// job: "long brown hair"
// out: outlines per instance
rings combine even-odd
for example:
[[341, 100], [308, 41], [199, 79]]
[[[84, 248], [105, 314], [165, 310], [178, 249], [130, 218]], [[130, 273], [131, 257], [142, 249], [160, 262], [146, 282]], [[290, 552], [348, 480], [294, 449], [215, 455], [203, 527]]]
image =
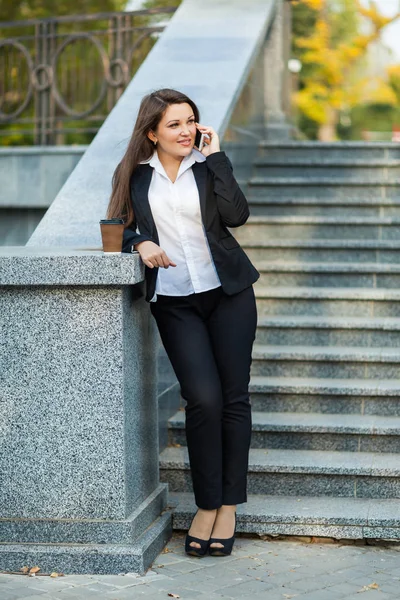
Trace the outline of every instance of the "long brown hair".
[[200, 120], [199, 111], [195, 103], [184, 94], [176, 90], [165, 88], [153, 92], [145, 96], [141, 102], [136, 122], [125, 154], [115, 170], [112, 180], [112, 191], [107, 212], [107, 218], [124, 218], [126, 228], [134, 221], [133, 209], [130, 194], [130, 180], [133, 173], [141, 161], [149, 159], [154, 151], [154, 146], [147, 134], [151, 131], [155, 131], [169, 105], [176, 104], [188, 103], [193, 110], [196, 122]]

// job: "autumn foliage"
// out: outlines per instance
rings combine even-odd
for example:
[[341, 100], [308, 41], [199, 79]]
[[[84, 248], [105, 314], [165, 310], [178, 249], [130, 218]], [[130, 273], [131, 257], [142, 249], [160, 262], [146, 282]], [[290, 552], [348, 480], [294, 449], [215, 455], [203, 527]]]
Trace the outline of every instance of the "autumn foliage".
[[[375, 2], [371, 0], [366, 4], [358, 0], [299, 0], [315, 13], [315, 24], [310, 33], [295, 40], [296, 47], [301, 51], [301, 61], [306, 68], [302, 80], [302, 86], [295, 96], [295, 103], [306, 116], [319, 124], [319, 139], [328, 141], [335, 138], [335, 131], [339, 111], [344, 108], [348, 109], [365, 100], [369, 94], [371, 102], [378, 95], [390, 103], [399, 100], [400, 89], [397, 89], [397, 97], [393, 87], [382, 80], [379, 85], [373, 84], [363, 76], [362, 62], [371, 43], [379, 39], [383, 28], [400, 17], [400, 12], [390, 18], [381, 14]], [[400, 74], [400, 67], [394, 67], [387, 76], [395, 81]]]

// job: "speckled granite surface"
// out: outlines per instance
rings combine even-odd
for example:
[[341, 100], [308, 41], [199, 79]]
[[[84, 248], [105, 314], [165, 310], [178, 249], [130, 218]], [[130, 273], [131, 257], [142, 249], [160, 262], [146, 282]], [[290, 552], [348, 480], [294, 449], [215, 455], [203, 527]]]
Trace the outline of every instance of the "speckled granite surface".
[[157, 391], [155, 326], [143, 293], [143, 268], [137, 255], [107, 255], [95, 250], [2, 248], [0, 255], [0, 441], [2, 450], [0, 458], [0, 540], [0, 564], [11, 569], [24, 560], [43, 561], [49, 568], [75, 572], [119, 572], [124, 569], [141, 572], [161, 550], [171, 533], [171, 515], [168, 511], [160, 518], [167, 504], [166, 485], [159, 484]]
[[105, 253], [100, 249], [87, 249], [26, 247], [0, 247], [0, 286], [50, 286], [113, 285], [134, 285], [144, 280], [144, 268], [138, 253], [131, 254], [123, 253], [119, 255]]
[[[154, 360], [149, 360], [152, 349], [152, 329], [147, 307], [134, 288], [69, 287], [40, 287], [4, 288], [0, 297], [2, 382], [1, 387], [1, 471], [8, 485], [0, 487], [0, 503], [3, 517], [110, 518], [124, 518], [157, 484], [157, 441], [152, 432], [157, 430]], [[137, 452], [135, 459], [130, 465], [130, 457]], [[148, 453], [143, 456], [144, 443]]]

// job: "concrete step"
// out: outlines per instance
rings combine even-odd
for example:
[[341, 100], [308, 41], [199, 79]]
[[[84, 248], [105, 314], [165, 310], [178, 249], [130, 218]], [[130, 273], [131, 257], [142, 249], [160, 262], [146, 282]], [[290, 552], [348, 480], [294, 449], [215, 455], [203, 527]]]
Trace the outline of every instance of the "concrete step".
[[338, 160], [309, 161], [296, 159], [296, 161], [286, 159], [286, 160], [273, 159], [270, 157], [260, 157], [254, 163], [255, 178], [304, 178], [306, 185], [310, 179], [335, 178], [345, 181], [358, 181], [362, 180], [366, 182], [371, 181], [383, 185], [387, 182], [392, 183], [398, 181], [400, 174], [400, 160], [358, 161], [357, 162]]
[[347, 198], [351, 197], [362, 198], [375, 198], [379, 197], [392, 198], [398, 198], [399, 194], [397, 182], [395, 178], [391, 181], [383, 181], [379, 177], [367, 179], [360, 176], [356, 179], [337, 177], [319, 177], [311, 174], [307, 177], [290, 177], [286, 176], [276, 177], [250, 177], [246, 193], [250, 196], [258, 196], [268, 194], [272, 196], [280, 196], [288, 198], [301, 197], [321, 199], [332, 198]]
[[322, 315], [317, 317], [307, 316], [276, 316], [259, 318], [256, 336], [256, 344], [280, 345], [327, 346], [333, 347], [338, 346], [352, 347], [354, 346], [396, 348], [400, 347], [400, 318], [394, 318], [354, 317], [350, 318], [340, 317], [326, 317]]
[[385, 317], [400, 317], [400, 290], [386, 289], [353, 288], [283, 287], [262, 287], [256, 284], [255, 289], [259, 317], [293, 315], [324, 316], [368, 317], [372, 316], [380, 318]]
[[[237, 532], [261, 535], [287, 535], [332, 537], [338, 539], [400, 539], [400, 528], [398, 516], [398, 499], [378, 499], [334, 497], [292, 496], [258, 495], [249, 494], [246, 503], [237, 506]], [[173, 529], [187, 531], [197, 509], [192, 493], [169, 493], [169, 502], [173, 507]]]
[[[317, 450], [251, 449], [249, 454], [248, 493], [281, 496], [332, 496], [366, 498], [400, 498], [400, 456], [395, 453], [323, 451]], [[168, 447], [160, 455], [160, 477], [162, 482], [168, 483], [170, 492], [192, 492], [192, 486], [187, 447]]]
[[[273, 412], [269, 413], [252, 411], [252, 448], [288, 449], [360, 452], [381, 452], [400, 453], [400, 418], [372, 415], [302, 413], [283, 413]], [[174, 445], [186, 446], [185, 423], [185, 412], [179, 411], [169, 419], [169, 444]]]
[[249, 389], [251, 397], [252, 410], [262, 412], [287, 412], [337, 414], [352, 414], [356, 417], [364, 415], [375, 415], [400, 417], [400, 379], [384, 380], [344, 378], [270, 377], [252, 375], [250, 382]]
[[398, 379], [400, 372], [400, 354], [397, 348], [380, 348], [313, 346], [296, 346], [292, 345], [284, 346], [253, 345], [253, 359], [251, 371], [252, 375], [271, 377], [287, 377], [334, 378], [344, 379], [346, 378], [387, 380]]
[[235, 234], [240, 244], [246, 244], [251, 241], [260, 241], [272, 238], [289, 239], [339, 239], [360, 240], [364, 239], [389, 240], [400, 240], [400, 218], [392, 217], [377, 218], [373, 217], [332, 217], [310, 216], [251, 216], [244, 227], [239, 228]]
[[350, 217], [354, 216], [367, 217], [400, 217], [400, 198], [381, 198], [378, 196], [374, 198], [343, 198], [271, 197], [268, 192], [268, 189], [262, 190], [262, 188], [258, 190], [258, 195], [251, 195], [247, 194], [247, 198], [250, 210], [252, 216], [268, 215], [273, 216], [299, 216]]
[[276, 160], [289, 161], [296, 160], [307, 161], [338, 160], [342, 161], [346, 160], [351, 161], [368, 160], [372, 161], [379, 160], [396, 160], [400, 159], [400, 148], [398, 143], [386, 142], [343, 142], [323, 143], [311, 141], [307, 141], [301, 142], [297, 141], [277, 142], [262, 141], [259, 146], [258, 156], [272, 158]]
[[[242, 247], [251, 260], [255, 262], [259, 261], [316, 262], [357, 262], [400, 263], [400, 241], [394, 240], [362, 239], [358, 240], [350, 239], [285, 239], [273, 237], [259, 239], [255, 237], [242, 243]], [[237, 230], [234, 235], [239, 235]]]
[[274, 153], [269, 156], [259, 155], [253, 163], [256, 167], [271, 166], [283, 167], [287, 166], [304, 167], [340, 167], [344, 169], [363, 168], [385, 168], [400, 167], [400, 152], [396, 158], [367, 158], [338, 157], [332, 156], [330, 152], [324, 156], [318, 156], [314, 158], [305, 158], [301, 153], [297, 158], [279, 157]]
[[389, 288], [400, 289], [400, 264], [371, 262], [357, 263], [353, 264], [348, 262], [340, 263], [315, 262], [261, 261], [256, 261], [255, 265], [261, 276], [257, 284], [264, 287], [277, 286], [328, 287]]

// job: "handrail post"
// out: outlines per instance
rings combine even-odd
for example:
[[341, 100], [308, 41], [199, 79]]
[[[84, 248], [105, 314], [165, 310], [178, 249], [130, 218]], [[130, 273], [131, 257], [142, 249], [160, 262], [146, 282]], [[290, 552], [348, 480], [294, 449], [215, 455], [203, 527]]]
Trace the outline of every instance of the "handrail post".
[[264, 50], [264, 114], [266, 139], [288, 139], [290, 135], [290, 128], [286, 119], [286, 114], [288, 106], [288, 98], [289, 88], [287, 78], [287, 64], [290, 47], [290, 4], [285, 0], [277, 0], [275, 16], [268, 35]]

